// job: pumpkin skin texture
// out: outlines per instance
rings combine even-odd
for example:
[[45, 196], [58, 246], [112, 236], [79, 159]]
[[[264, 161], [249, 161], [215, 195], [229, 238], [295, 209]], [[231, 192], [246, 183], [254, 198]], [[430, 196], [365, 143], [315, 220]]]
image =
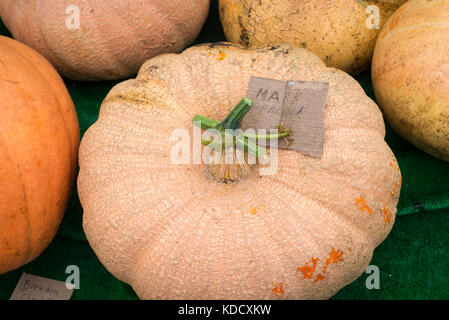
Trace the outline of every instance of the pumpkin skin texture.
[[[45, 56], [63, 76], [76, 80], [107, 80], [124, 79], [136, 74], [143, 62], [152, 57], [164, 53], [181, 51], [197, 37], [206, 19], [209, 8], [209, 0], [179, 0], [175, 1], [157, 0], [47, 0], [1, 0], [0, 5], [0, 14], [5, 24], [16, 39], [27, 44]], [[66, 28], [73, 25], [73, 6], [79, 7], [79, 29]]]
[[449, 13], [449, 1], [410, 1], [393, 15], [380, 35], [373, 58], [372, 73], [373, 84], [377, 98], [386, 118], [394, 129], [404, 138], [422, 150], [442, 160], [449, 161]]
[[[384, 141], [385, 129], [381, 112], [356, 81], [342, 71], [326, 67], [320, 58], [305, 49], [282, 45], [252, 50], [228, 43], [216, 43], [192, 47], [179, 54], [166, 54], [151, 59], [143, 65], [136, 79], [128, 80], [114, 87], [103, 102], [98, 121], [88, 129], [81, 143], [78, 191], [84, 211], [83, 225], [88, 241], [104, 266], [119, 279], [130, 284], [141, 299], [326, 299], [358, 277], [367, 267], [375, 247], [383, 241], [393, 226], [400, 186], [400, 173], [394, 155]], [[222, 119], [245, 94], [251, 76], [266, 77], [281, 80], [291, 79], [324, 81], [331, 83], [324, 118], [326, 131], [323, 158], [311, 158], [292, 150], [279, 150], [279, 165], [275, 175], [259, 176], [257, 168], [237, 183], [222, 183], [210, 178], [204, 164], [173, 164], [170, 159], [171, 148], [170, 137], [174, 129], [185, 129], [192, 133], [192, 119], [197, 114], [214, 119]]]
[[[370, 15], [366, 13], [365, 7], [355, 0], [334, 1], [326, 0], [273, 0], [263, 1], [241, 0], [219, 0], [220, 18], [228, 41], [246, 46], [251, 48], [265, 46], [275, 43], [287, 43], [305, 48], [315, 53], [323, 59], [328, 66], [337, 68], [354, 75], [358, 74], [368, 69], [371, 59], [379, 29], [368, 29], [365, 22]], [[365, 1], [366, 5], [377, 5], [380, 10], [380, 28], [389, 17], [405, 0], [389, 0], [387, 1]]]
[[68, 201], [75, 176], [79, 138], [79, 130], [77, 117], [73, 103], [62, 80], [50, 63], [32, 49], [15, 40], [0, 36], [0, 205], [0, 274], [16, 269], [38, 257], [48, 245], [56, 233], [61, 221]]

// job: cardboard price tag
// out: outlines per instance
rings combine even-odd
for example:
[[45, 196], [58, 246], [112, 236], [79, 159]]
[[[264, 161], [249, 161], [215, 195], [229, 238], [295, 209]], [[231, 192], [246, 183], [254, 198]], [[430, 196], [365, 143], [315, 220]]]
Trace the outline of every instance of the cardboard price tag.
[[250, 128], [255, 130], [262, 129], [269, 130], [274, 129], [281, 124], [292, 130], [292, 141], [288, 144], [282, 139], [279, 140], [279, 148], [294, 150], [313, 157], [321, 157], [323, 153], [324, 133], [324, 107], [327, 99], [329, 84], [322, 82], [300, 81], [283, 81], [271, 79], [255, 77], [251, 77], [247, 93], [247, 96], [254, 101], [254, 106], [244, 119], [242, 123], [242, 129], [245, 130]]
[[65, 282], [63, 282], [47, 278], [25, 273], [23, 273], [10, 298], [10, 300], [69, 300], [73, 293], [73, 289], [68, 289]]

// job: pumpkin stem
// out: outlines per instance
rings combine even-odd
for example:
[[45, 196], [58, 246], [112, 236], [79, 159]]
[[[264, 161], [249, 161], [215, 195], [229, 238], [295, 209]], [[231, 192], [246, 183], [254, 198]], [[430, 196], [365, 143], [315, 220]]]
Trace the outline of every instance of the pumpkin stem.
[[204, 130], [213, 129], [217, 129], [221, 131], [228, 129], [237, 130], [240, 126], [241, 122], [246, 114], [250, 111], [253, 106], [253, 103], [251, 99], [244, 97], [230, 112], [226, 118], [222, 122], [208, 118], [201, 115], [196, 115], [193, 119], [193, 123], [198, 126], [199, 126]]
[[275, 127], [278, 129], [278, 133], [274, 134], [257, 134], [247, 133], [243, 132], [242, 135], [247, 138], [256, 139], [267, 139], [265, 140], [280, 138], [285, 138], [286, 143], [288, 146], [293, 139], [289, 137], [292, 133], [291, 129], [290, 129], [286, 127], [282, 124], [279, 125]]
[[[252, 154], [258, 157], [262, 157], [268, 155], [269, 153], [265, 148], [261, 147], [254, 143], [248, 140], [248, 138], [244, 137], [236, 136], [238, 137], [234, 137], [232, 144], [234, 148], [236, 147]], [[225, 147], [225, 143], [219, 143], [214, 141], [214, 139], [210, 139], [206, 140], [202, 139], [201, 142], [202, 144], [211, 148], [218, 151]]]
[[231, 111], [225, 119], [218, 125], [217, 129], [222, 130], [230, 129], [235, 130], [239, 128], [242, 121], [246, 114], [250, 111], [253, 106], [253, 101], [245, 96], [241, 101], [239, 101], [235, 107]]
[[202, 127], [200, 128], [204, 130], [212, 129], [216, 129], [220, 122], [212, 119], [210, 119], [200, 115], [196, 115], [193, 120], [193, 123], [196, 125], [198, 123], [200, 124], [196, 126]]
[[[193, 119], [194, 125], [204, 130], [214, 129], [219, 130], [223, 137], [228, 138], [226, 135], [226, 130], [233, 130], [234, 134], [233, 139], [233, 146], [248, 152], [258, 157], [268, 155], [268, 151], [264, 148], [250, 141], [250, 139], [262, 139], [266, 140], [268, 139], [285, 138], [288, 145], [290, 140], [287, 137], [291, 135], [291, 130], [281, 124], [276, 128], [280, 131], [275, 134], [256, 134], [246, 133], [238, 129], [240, 128], [241, 122], [245, 116], [251, 109], [253, 106], [253, 102], [250, 98], [244, 97], [230, 112], [224, 120], [220, 122], [197, 114]], [[202, 144], [213, 148], [214, 149], [223, 148], [225, 143], [214, 142], [214, 139], [209, 139], [207, 140], [202, 140]]]
[[248, 154], [253, 154], [256, 158], [268, 157], [269, 151], [253, 142], [256, 138], [265, 140], [270, 139], [285, 138], [288, 145], [289, 141], [288, 138], [291, 134], [291, 130], [281, 124], [277, 126], [278, 132], [274, 134], [259, 134], [247, 133], [241, 130], [240, 126], [243, 119], [253, 106], [253, 102], [250, 98], [244, 97], [230, 112], [226, 118], [220, 122], [197, 114], [193, 119], [193, 124], [198, 127], [204, 130], [214, 130], [220, 134], [213, 134], [211, 138], [201, 140], [202, 144], [213, 149], [218, 157], [213, 157], [211, 162], [207, 167], [209, 171], [217, 180], [226, 182], [233, 181], [238, 181], [246, 177], [250, 174], [253, 165], [249, 160]]

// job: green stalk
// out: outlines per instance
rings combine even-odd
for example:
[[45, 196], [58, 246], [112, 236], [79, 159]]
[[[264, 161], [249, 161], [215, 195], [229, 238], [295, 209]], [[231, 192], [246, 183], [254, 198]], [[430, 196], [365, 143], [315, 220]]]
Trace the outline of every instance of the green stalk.
[[277, 134], [255, 134], [242, 132], [242, 135], [247, 138], [256, 139], [264, 139], [266, 140], [286, 137], [291, 135], [291, 130], [285, 127], [281, 124], [282, 125], [277, 126], [278, 132]]
[[[204, 130], [218, 129], [225, 140], [230, 138], [225, 134], [227, 129], [236, 130], [240, 128], [241, 121], [253, 106], [253, 101], [245, 96], [230, 112], [226, 118], [220, 122], [197, 114], [193, 119], [194, 125]], [[261, 135], [257, 134], [245, 133], [239, 130], [238, 134], [232, 136], [232, 144], [233, 146], [248, 152], [258, 157], [268, 155], [268, 151], [264, 148], [249, 140], [252, 139], [267, 139], [286, 138], [291, 135], [291, 130], [281, 125], [278, 126], [279, 133], [275, 134], [265, 134]], [[202, 144], [210, 147], [216, 150], [224, 148], [226, 145], [225, 141], [221, 143], [215, 142], [213, 138], [206, 140], [202, 140]]]
[[251, 99], [244, 97], [231, 111], [225, 119], [218, 125], [217, 129], [221, 130], [230, 129], [235, 130], [240, 128], [240, 124], [246, 114], [250, 111], [253, 106], [253, 102]]
[[256, 156], [257, 157], [261, 157], [267, 155], [268, 155], [268, 151], [263, 147], [256, 145], [258, 144], [253, 143], [246, 138], [244, 137], [237, 137], [237, 148], [240, 148]]
[[210, 119], [200, 115], [196, 115], [193, 119], [193, 122], [196, 126], [199, 122], [200, 124], [201, 129], [205, 130], [212, 129], [216, 129], [220, 122], [212, 119]]

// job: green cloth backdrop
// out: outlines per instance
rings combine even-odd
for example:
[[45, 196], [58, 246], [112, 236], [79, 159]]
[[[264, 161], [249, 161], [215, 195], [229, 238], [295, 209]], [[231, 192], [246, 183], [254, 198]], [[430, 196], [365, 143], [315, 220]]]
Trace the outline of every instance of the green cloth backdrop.
[[[449, 208], [449, 164], [434, 158], [419, 150], [401, 138], [387, 126], [386, 140], [396, 155], [403, 177], [403, 181], [396, 222], [389, 236], [375, 251], [371, 264], [378, 266], [380, 270], [380, 289], [367, 290], [365, 284], [368, 274], [362, 275], [359, 279], [336, 294], [332, 299], [449, 299]], [[8, 299], [23, 272], [65, 281], [66, 277], [65, 270], [68, 265], [77, 265], [80, 269], [80, 289], [74, 292], [72, 299], [138, 299], [131, 287], [113, 277], [101, 264], [89, 246], [82, 228], [82, 210], [75, 187], [61, 226], [56, 236], [50, 245], [38, 259], [17, 270], [0, 276], [0, 299]], [[96, 121], [102, 101], [109, 91], [117, 82], [77, 82], [64, 79], [75, 104], [80, 122], [81, 135]], [[210, 15], [200, 35], [194, 44], [208, 42], [226, 41], [219, 21], [216, 0], [211, 5]], [[369, 72], [356, 77], [369, 96], [374, 99], [374, 95]], [[10, 34], [0, 21], [0, 34], [10, 36]]]

